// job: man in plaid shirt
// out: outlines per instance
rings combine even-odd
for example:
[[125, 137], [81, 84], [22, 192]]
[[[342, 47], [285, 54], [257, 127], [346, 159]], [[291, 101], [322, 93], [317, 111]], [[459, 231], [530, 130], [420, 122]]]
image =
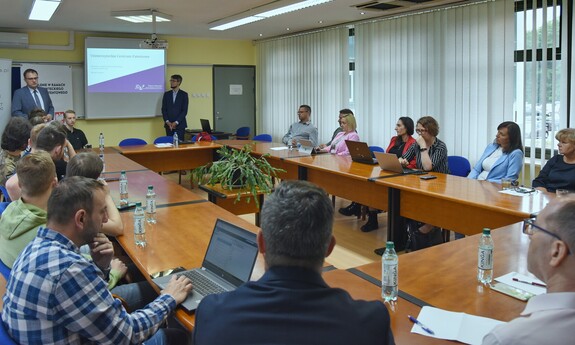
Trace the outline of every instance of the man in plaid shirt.
[[[138, 343], [162, 344], [174, 339], [168, 339], [167, 334], [173, 335], [173, 331], [159, 328], [170, 313], [185, 299], [193, 287], [187, 278], [174, 278], [160, 296], [144, 308], [128, 314], [119, 300], [113, 298], [107, 287], [106, 279], [113, 254], [112, 244], [100, 231], [107, 218], [104, 187], [98, 181], [82, 177], [70, 177], [62, 181], [53, 191], [48, 202], [47, 226], [39, 230], [37, 236], [24, 250], [15, 262], [3, 301], [2, 320], [10, 335], [16, 342], [24, 344], [123, 344]], [[90, 245], [93, 262], [86, 259], [79, 253], [79, 247], [85, 244]], [[180, 338], [176, 343], [182, 343]]]

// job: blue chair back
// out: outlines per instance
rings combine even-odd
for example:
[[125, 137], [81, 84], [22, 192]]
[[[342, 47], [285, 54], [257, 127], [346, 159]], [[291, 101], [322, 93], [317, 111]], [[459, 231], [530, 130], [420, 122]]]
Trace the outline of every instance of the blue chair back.
[[376, 146], [369, 146], [369, 149], [371, 153], [373, 158], [375, 158], [374, 152], [380, 152], [384, 153], [385, 151], [382, 147]]
[[17, 345], [15, 341], [9, 336], [3, 322], [0, 319], [0, 344], [5, 345]]
[[159, 136], [161, 137], [157, 137], [154, 141], [154, 144], [171, 143], [173, 142], [173, 137], [171, 136]]
[[[1, 261], [3, 260], [0, 260], [0, 273], [8, 282], [10, 275], [11, 271], [12, 270]], [[0, 322], [1, 324], [1, 320]], [[0, 343], [1, 345], [1, 341]]]
[[261, 134], [253, 137], [252, 140], [256, 141], [271, 142], [272, 142], [272, 136], [268, 134]]
[[464, 177], [468, 176], [469, 172], [470, 172], [471, 168], [470, 162], [465, 157], [459, 156], [448, 156], [448, 163], [450, 174], [452, 175]]
[[6, 186], [0, 185], [0, 191], [3, 197], [3, 200], [6, 202], [11, 202], [11, 200], [7, 191], [5, 187]]
[[238, 128], [235, 134], [236, 138], [236, 139], [245, 140], [249, 139], [250, 131], [250, 127], [241, 127], [239, 128]]
[[130, 146], [141, 145], [145, 145], [148, 143], [144, 140], [139, 138], [127, 138], [120, 141], [119, 146]]
[[8, 206], [11, 203], [9, 202], [0, 202], [0, 217], [2, 214]]

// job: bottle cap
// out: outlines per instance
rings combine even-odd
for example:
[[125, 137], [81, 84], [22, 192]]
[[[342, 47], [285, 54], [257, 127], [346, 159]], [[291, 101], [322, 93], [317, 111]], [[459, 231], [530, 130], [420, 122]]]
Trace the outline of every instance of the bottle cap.
[[490, 228], [484, 228], [482, 233], [485, 235], [490, 235], [490, 230], [491, 232]]
[[153, 186], [151, 185], [149, 185], [148, 188], [148, 190], [153, 190]]
[[121, 170], [121, 174], [126, 174], [125, 170]]
[[142, 205], [142, 203], [140, 202], [136, 202], [136, 207], [141, 207]]
[[394, 242], [390, 241], [386, 242], [386, 249], [394, 249]]

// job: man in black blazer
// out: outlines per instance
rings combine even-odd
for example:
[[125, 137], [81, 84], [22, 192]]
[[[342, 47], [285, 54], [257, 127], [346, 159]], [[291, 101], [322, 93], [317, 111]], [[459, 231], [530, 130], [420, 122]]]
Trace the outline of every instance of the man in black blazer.
[[12, 103], [12, 116], [18, 116], [28, 118], [31, 111], [38, 108], [44, 110], [51, 120], [54, 115], [54, 107], [47, 89], [38, 86], [38, 74], [36, 70], [32, 69], [26, 69], [23, 74], [26, 86], [19, 89], [14, 92]]
[[320, 276], [324, 260], [331, 252], [335, 245], [335, 239], [332, 234], [333, 208], [329, 197], [322, 189], [306, 181], [285, 181], [266, 199], [261, 212], [261, 230], [257, 237], [259, 250], [264, 256], [266, 273], [257, 281], [248, 282], [232, 292], [210, 295], [204, 298], [197, 309], [193, 343], [197, 345], [214, 344], [365, 344], [394, 344], [388, 310], [382, 302], [353, 300], [346, 291], [328, 286]]
[[167, 137], [172, 135], [177, 132], [179, 140], [184, 140], [184, 133], [187, 126], [186, 116], [187, 114], [189, 101], [187, 93], [179, 88], [182, 82], [182, 76], [177, 74], [171, 76], [170, 85], [172, 90], [164, 93], [162, 101], [162, 113]]

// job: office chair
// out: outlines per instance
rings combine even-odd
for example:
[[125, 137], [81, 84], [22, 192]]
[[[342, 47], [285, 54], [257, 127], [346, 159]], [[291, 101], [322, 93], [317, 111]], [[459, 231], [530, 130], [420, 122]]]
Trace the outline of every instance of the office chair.
[[271, 142], [272, 142], [272, 136], [268, 134], [260, 134], [253, 137], [252, 140], [256, 141]]
[[0, 192], [2, 195], [3, 201], [7, 202], [11, 202], [12, 200], [10, 198], [5, 186], [1, 185], [0, 186]]
[[[11, 269], [2, 262], [2, 260], [0, 260], [0, 274], [8, 281], [10, 277]], [[0, 343], [2, 343], [1, 340]]]
[[459, 156], [448, 156], [448, 163], [450, 174], [456, 176], [467, 177], [471, 169], [470, 162], [465, 157]]
[[173, 143], [173, 137], [171, 136], [159, 136], [161, 137], [157, 137], [154, 141], [154, 144], [160, 144]]
[[380, 152], [385, 153], [385, 151], [382, 147], [376, 146], [369, 146], [369, 149], [371, 153], [373, 158], [375, 158], [375, 156], [373, 152]]
[[0, 202], [0, 217], [2, 214], [10, 203], [11, 202]]
[[141, 145], [145, 145], [148, 143], [144, 140], [139, 138], [127, 138], [120, 141], [119, 146], [130, 146]]
[[247, 140], [249, 139], [250, 131], [250, 127], [239, 127], [234, 135], [236, 139], [241, 140]]

